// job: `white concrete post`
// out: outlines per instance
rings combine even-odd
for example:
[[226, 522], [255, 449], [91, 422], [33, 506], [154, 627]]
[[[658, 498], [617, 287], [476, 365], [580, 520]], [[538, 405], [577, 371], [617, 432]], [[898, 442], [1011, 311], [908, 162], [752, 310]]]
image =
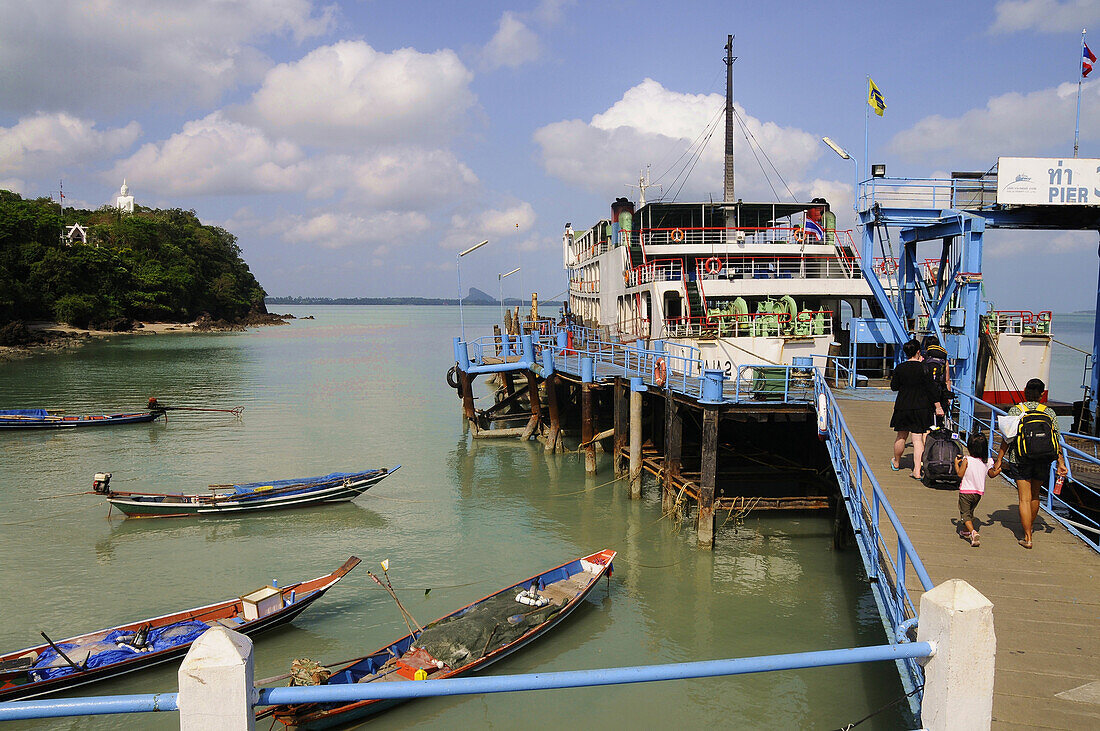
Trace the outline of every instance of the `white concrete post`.
[[253, 643], [247, 636], [221, 627], [214, 627], [203, 634], [192, 645], [178, 671], [179, 692], [178, 699], [181, 731], [255, 731], [255, 721], [253, 709], [254, 687]]
[[935, 643], [936, 652], [924, 665], [925, 681], [921, 714], [922, 726], [930, 731], [950, 730], [989, 729], [991, 725], [996, 647], [993, 618], [993, 604], [965, 580], [952, 579], [933, 588], [921, 597], [917, 641]]

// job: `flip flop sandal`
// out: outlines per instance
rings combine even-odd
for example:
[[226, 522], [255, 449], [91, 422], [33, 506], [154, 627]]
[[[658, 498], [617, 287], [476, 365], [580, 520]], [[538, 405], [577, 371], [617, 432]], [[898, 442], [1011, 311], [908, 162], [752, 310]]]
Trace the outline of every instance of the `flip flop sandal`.
[[1032, 542], [1024, 539], [1019, 539], [1018, 542], [1020, 545], [1026, 549], [1032, 549]]
[[894, 462], [892, 460], [890, 463], [890, 467], [892, 471], [898, 471], [901, 469], [900, 466], [895, 466]]

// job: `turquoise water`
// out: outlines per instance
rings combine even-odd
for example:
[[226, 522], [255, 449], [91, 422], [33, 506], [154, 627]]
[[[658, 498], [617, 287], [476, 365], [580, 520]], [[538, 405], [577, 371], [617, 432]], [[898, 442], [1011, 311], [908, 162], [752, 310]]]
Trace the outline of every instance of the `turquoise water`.
[[[611, 481], [610, 461], [602, 455], [598, 475], [588, 478], [576, 454], [546, 457], [538, 443], [472, 443], [463, 433], [459, 401], [444, 382], [459, 314], [451, 307], [292, 307], [293, 314], [317, 317], [239, 334], [180, 334], [116, 337], [71, 351], [0, 364], [0, 404], [67, 409], [70, 413], [139, 409], [150, 395], [166, 404], [246, 407], [241, 422], [223, 414], [171, 413], [168, 423], [49, 433], [0, 433], [1, 556], [0, 648], [7, 651], [35, 644], [41, 629], [57, 638], [243, 594], [276, 578], [283, 583], [327, 573], [354, 553], [366, 562], [292, 625], [257, 638], [257, 678], [285, 673], [296, 656], [332, 663], [372, 651], [405, 633], [399, 612], [364, 572], [384, 559], [408, 609], [422, 623], [544, 569], [607, 546], [619, 551], [614, 579], [553, 633], [493, 668], [494, 673], [565, 670], [818, 650], [882, 643], [883, 632], [856, 553], [833, 550], [830, 519], [814, 516], [754, 517], [720, 526], [714, 552], [697, 550], [692, 532], [662, 521], [658, 491], [647, 481], [643, 501], [629, 501], [626, 485]], [[430, 724], [469, 728], [520, 728], [534, 724], [586, 728], [641, 724], [647, 727], [835, 728], [861, 718], [898, 697], [902, 691], [892, 663], [739, 677], [591, 689], [425, 700], [404, 705], [372, 722], [382, 729]], [[209, 484], [313, 475], [401, 463], [402, 469], [352, 504], [227, 519], [110, 520], [97, 496], [53, 497], [90, 488], [93, 473], [110, 470], [116, 490], [201, 491]], [[171, 665], [78, 690], [79, 695], [175, 691], [177, 669]], [[174, 713], [13, 724], [11, 728], [175, 728]], [[490, 332], [499, 310], [475, 306], [465, 310], [468, 335]], [[909, 728], [912, 721], [892, 709], [860, 728]]]

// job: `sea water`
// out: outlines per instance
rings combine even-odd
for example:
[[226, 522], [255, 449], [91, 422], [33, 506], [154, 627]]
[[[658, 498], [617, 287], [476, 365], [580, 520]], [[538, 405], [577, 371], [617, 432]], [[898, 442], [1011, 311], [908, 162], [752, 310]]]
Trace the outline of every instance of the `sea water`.
[[[659, 491], [647, 475], [642, 501], [630, 501], [626, 483], [613, 481], [610, 459], [601, 454], [598, 475], [587, 476], [578, 454], [547, 456], [538, 442], [474, 442], [464, 432], [459, 399], [445, 381], [459, 318], [455, 307], [289, 307], [301, 319], [244, 333], [117, 336], [79, 348], [0, 364], [0, 406], [60, 408], [71, 414], [139, 410], [150, 395], [169, 405], [245, 409], [241, 421], [222, 413], [172, 411], [166, 423], [58, 431], [0, 433], [0, 651], [38, 645], [41, 630], [55, 639], [244, 594], [277, 579], [280, 585], [330, 572], [353, 554], [365, 561], [292, 624], [256, 638], [256, 678], [285, 674], [296, 657], [329, 663], [365, 655], [407, 632], [394, 602], [369, 580], [384, 558], [405, 606], [421, 624], [552, 566], [606, 547], [619, 551], [614, 576], [553, 632], [488, 671], [500, 674], [614, 667], [832, 649], [885, 643], [886, 638], [856, 550], [833, 550], [831, 515], [757, 514], [738, 522], [719, 513], [714, 551], [697, 549], [693, 529], [662, 520]], [[897, 700], [903, 692], [893, 663], [638, 685], [419, 700], [390, 711], [373, 722], [379, 729], [431, 725], [448, 728], [619, 727], [838, 728]], [[122, 519], [95, 495], [62, 496], [90, 489], [94, 472], [111, 471], [115, 490], [202, 492], [213, 484], [316, 475], [398, 464], [403, 467], [353, 503], [219, 519]], [[10, 725], [14, 728], [175, 728], [179, 717], [168, 713], [64, 719]], [[78, 689], [71, 695], [175, 692], [177, 664]], [[469, 306], [464, 313], [468, 336], [490, 333], [499, 309]], [[863, 728], [912, 728], [903, 702], [873, 717]], [[1062, 358], [1056, 345], [1052, 377], [1080, 383], [1079, 356]], [[1083, 348], [1091, 342], [1091, 318], [1059, 336]]]

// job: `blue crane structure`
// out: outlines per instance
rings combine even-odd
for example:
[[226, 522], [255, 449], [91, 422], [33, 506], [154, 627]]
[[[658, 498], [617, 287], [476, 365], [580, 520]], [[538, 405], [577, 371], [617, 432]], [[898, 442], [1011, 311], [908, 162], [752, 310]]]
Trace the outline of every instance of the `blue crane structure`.
[[[985, 318], [991, 305], [983, 299], [982, 274], [984, 239], [987, 229], [1100, 230], [1100, 189], [1093, 191], [1092, 204], [1085, 187], [1071, 206], [1059, 201], [1054, 175], [1061, 181], [1062, 160], [1051, 161], [1049, 204], [1009, 204], [998, 202], [997, 165], [988, 173], [953, 173], [951, 179], [927, 179], [872, 177], [859, 184], [856, 206], [862, 228], [861, 255], [868, 282], [883, 317], [854, 320], [852, 330], [855, 342], [860, 342], [858, 333], [873, 333], [863, 341], [898, 345], [924, 333], [937, 335], [953, 362], [952, 381], [956, 388], [978, 396], [979, 356]], [[918, 245], [937, 242], [938, 266], [933, 282], [920, 275]], [[1093, 368], [1084, 410], [1096, 417], [1096, 406], [1088, 403], [1100, 386], [1100, 369]], [[960, 404], [959, 427], [968, 431], [973, 421], [973, 400], [963, 399]], [[1100, 358], [1100, 320], [1094, 335], [1092, 362]], [[897, 229], [899, 249], [895, 268], [890, 230]], [[881, 262], [876, 271], [887, 276], [886, 288], [874, 273], [876, 258]], [[1098, 280], [1097, 306], [1100, 311], [1100, 284]]]

